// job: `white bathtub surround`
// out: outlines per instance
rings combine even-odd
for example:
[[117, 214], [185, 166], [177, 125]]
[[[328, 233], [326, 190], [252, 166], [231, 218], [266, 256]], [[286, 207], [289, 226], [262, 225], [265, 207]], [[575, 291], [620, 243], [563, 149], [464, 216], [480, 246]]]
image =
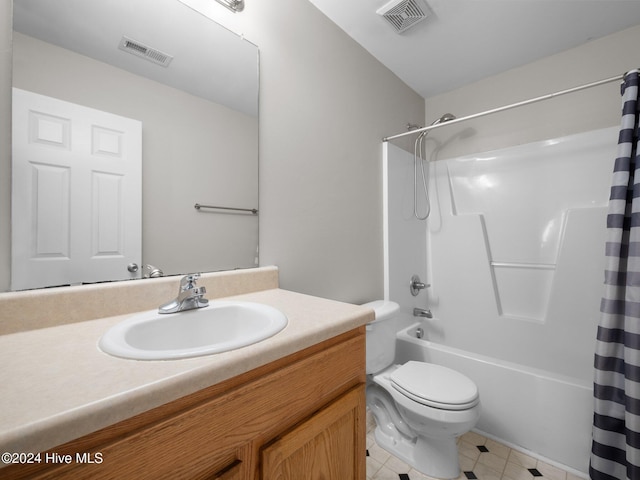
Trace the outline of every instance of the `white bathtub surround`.
[[[418, 354], [422, 347], [411, 345], [411, 355], [427, 355], [434, 361], [464, 373], [478, 384], [484, 409], [477, 428], [581, 472], [587, 472], [591, 429], [593, 353], [603, 279], [606, 206], [618, 131], [616, 127], [489, 152], [437, 161], [437, 148], [432, 156], [430, 189], [432, 212], [427, 222], [412, 221], [408, 215], [414, 156], [388, 144], [385, 185], [386, 216], [387, 298], [401, 304], [404, 328], [418, 321], [412, 314], [413, 307], [430, 308], [435, 318], [421, 322], [427, 340], [451, 348], [447, 353]], [[407, 287], [411, 275], [417, 273], [432, 287], [412, 298]]]

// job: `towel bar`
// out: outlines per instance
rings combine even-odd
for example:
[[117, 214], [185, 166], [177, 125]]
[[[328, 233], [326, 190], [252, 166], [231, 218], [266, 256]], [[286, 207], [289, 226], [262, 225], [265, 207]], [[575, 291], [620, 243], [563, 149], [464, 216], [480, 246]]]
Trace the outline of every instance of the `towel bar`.
[[209, 205], [202, 205], [198, 203], [197, 202], [194, 206], [195, 210], [200, 210], [201, 208], [226, 210], [235, 211], [249, 212], [253, 214], [253, 215], [257, 215], [259, 210], [255, 209], [241, 208], [230, 207], [226, 207]]

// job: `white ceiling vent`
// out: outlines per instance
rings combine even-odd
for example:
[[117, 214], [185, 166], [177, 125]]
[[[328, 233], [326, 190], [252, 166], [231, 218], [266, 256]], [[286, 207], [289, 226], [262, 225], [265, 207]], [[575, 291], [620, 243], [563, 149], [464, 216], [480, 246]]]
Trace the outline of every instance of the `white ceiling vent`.
[[174, 57], [137, 41], [131, 39], [125, 36], [123, 36], [118, 47], [122, 50], [164, 67], [168, 67]]
[[407, 30], [421, 21], [427, 18], [431, 13], [429, 8], [425, 2], [421, 0], [392, 0], [376, 11], [377, 14], [383, 16], [393, 27], [397, 33], [401, 33]]

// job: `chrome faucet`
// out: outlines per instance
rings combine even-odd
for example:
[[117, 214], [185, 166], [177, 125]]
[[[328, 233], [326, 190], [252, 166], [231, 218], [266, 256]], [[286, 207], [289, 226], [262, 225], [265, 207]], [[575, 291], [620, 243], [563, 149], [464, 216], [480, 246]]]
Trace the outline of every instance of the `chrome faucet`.
[[178, 297], [160, 306], [157, 313], [163, 314], [174, 313], [208, 306], [209, 302], [203, 296], [206, 292], [205, 286], [199, 287], [196, 286], [196, 281], [201, 275], [197, 273], [184, 276], [180, 281]]

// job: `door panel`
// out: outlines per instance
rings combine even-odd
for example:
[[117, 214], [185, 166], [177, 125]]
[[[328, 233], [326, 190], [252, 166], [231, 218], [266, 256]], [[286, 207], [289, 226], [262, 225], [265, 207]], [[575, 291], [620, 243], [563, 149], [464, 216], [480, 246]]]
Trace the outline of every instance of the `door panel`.
[[141, 122], [75, 104], [14, 88], [13, 93], [12, 274], [12, 290], [46, 286], [129, 279], [139, 275], [126, 270], [129, 263], [141, 264]]
[[364, 386], [359, 386], [347, 393], [313, 416], [273, 442], [262, 451], [262, 480], [356, 480], [363, 479], [365, 474], [365, 448], [360, 439], [364, 438], [364, 422], [360, 415], [365, 411], [364, 402]]
[[70, 201], [69, 193], [70, 177], [70, 169], [66, 167], [32, 163], [33, 196], [32, 203], [35, 207], [35, 223], [31, 227], [34, 231], [33, 240], [36, 244], [32, 246], [34, 252], [34, 256], [38, 258], [68, 258], [70, 251], [70, 225], [69, 221]]

